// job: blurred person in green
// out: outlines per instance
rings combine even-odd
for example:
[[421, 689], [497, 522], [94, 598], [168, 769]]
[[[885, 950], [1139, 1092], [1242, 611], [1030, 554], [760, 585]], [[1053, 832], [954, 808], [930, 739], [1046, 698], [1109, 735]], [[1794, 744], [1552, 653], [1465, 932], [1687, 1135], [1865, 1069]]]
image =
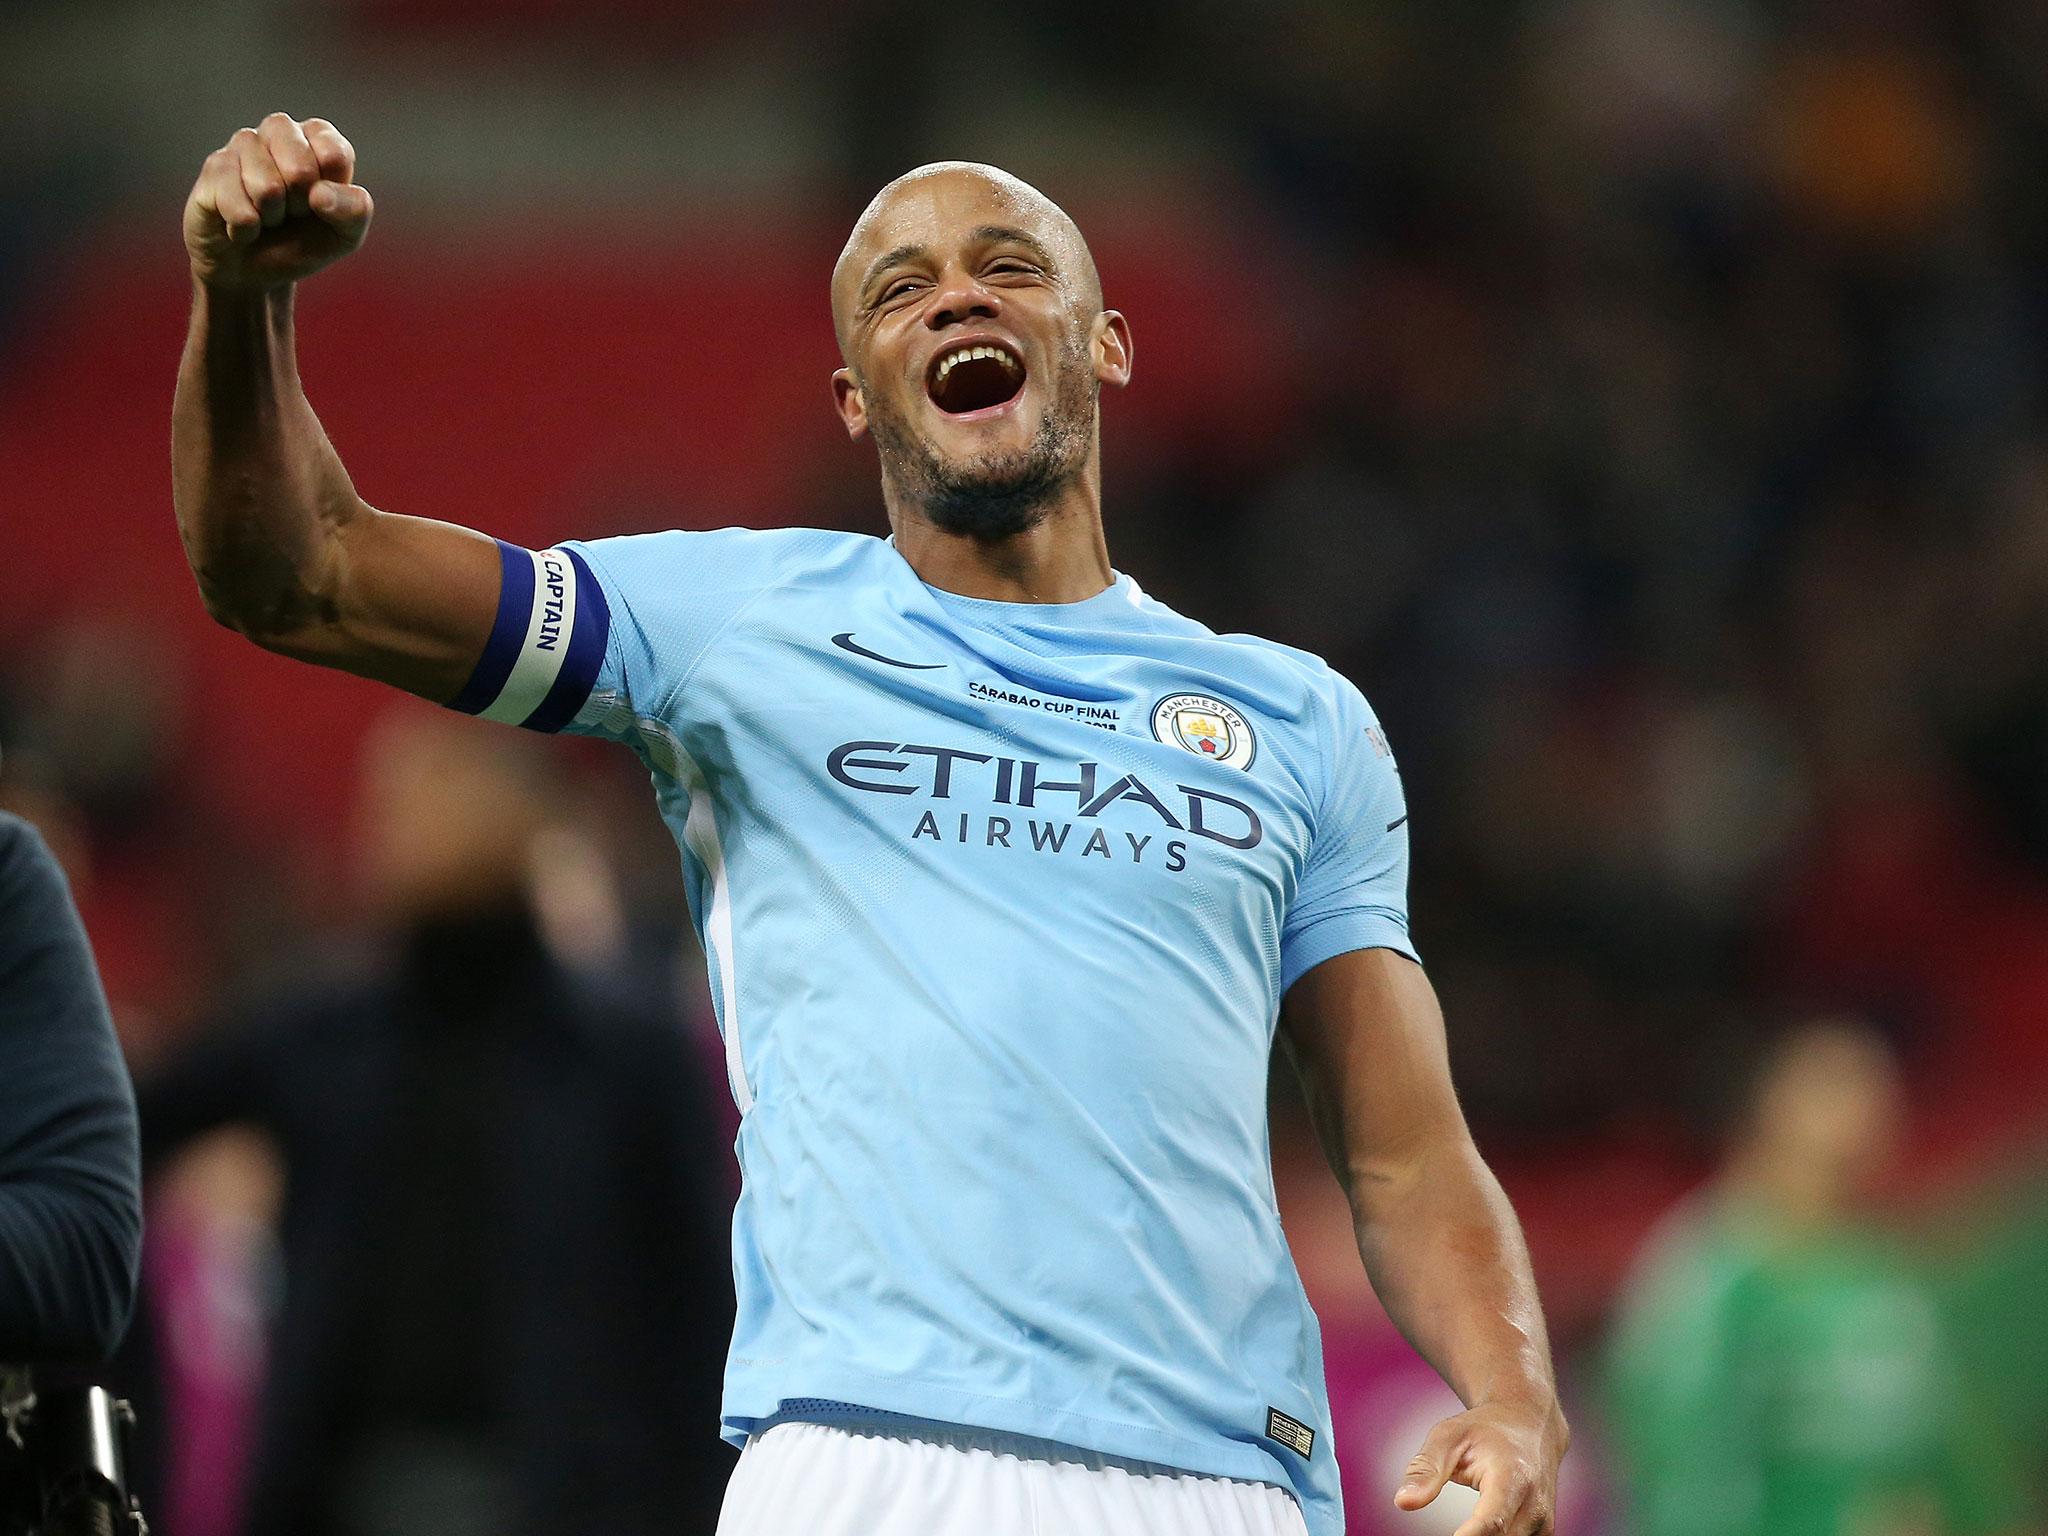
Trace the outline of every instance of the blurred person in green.
[[2048, 1147], [2037, 1147], [2018, 1164], [2002, 1169], [1936, 1234], [1940, 1261], [1935, 1279], [1961, 1368], [2014, 1447], [2037, 1522], [2048, 1487], [2048, 1321], [2041, 1302], [2048, 1294]]
[[1669, 1217], [1648, 1244], [1623, 1292], [1609, 1366], [1613, 1439], [1632, 1531], [1639, 1536], [1946, 1536], [2022, 1529], [2024, 1502], [1991, 1428], [1972, 1412], [1930, 1288], [1901, 1245], [1868, 1216], [1867, 1195], [1894, 1156], [1902, 1106], [1898, 1069], [1889, 1048], [1863, 1025], [1830, 1020], [1798, 1028], [1773, 1047], [1745, 1096], [1722, 1176]]

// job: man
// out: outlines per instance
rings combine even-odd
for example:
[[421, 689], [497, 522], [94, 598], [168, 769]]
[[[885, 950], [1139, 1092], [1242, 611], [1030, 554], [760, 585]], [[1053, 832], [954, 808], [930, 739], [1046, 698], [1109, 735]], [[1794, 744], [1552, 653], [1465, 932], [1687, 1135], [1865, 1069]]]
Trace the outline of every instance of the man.
[[140, 1079], [143, 1148], [151, 1164], [225, 1124], [256, 1126], [274, 1142], [286, 1174], [280, 1233], [283, 1282], [242, 1536], [483, 1536], [590, 1530], [613, 1536], [668, 1536], [712, 1527], [732, 1454], [656, 1405], [700, 1401], [715, 1391], [732, 1303], [708, 1073], [670, 1008], [564, 963], [545, 938], [529, 897], [536, 848], [561, 799], [543, 764], [471, 720], [406, 709], [372, 734], [358, 848], [381, 939], [358, 960], [265, 997]]
[[0, 1362], [99, 1361], [111, 1354], [126, 1328], [138, 1276], [141, 1237], [140, 1175], [134, 1098], [88, 943], [57, 862], [31, 825], [0, 812]]
[[1898, 1065], [1886, 1044], [1862, 1023], [1825, 1020], [1801, 1026], [1777, 1041], [1746, 1088], [1723, 1176], [1667, 1220], [1637, 1266], [1622, 1300], [1610, 1366], [1612, 1417], [1634, 1529], [1648, 1536], [1799, 1536], [1830, 1531], [1889, 1536], [2031, 1529], [2002, 1425], [1971, 1402], [1927, 1281], [1869, 1215], [1870, 1188], [1895, 1158], [1903, 1107]]
[[1132, 343], [1071, 220], [1032, 188], [988, 166], [931, 165], [884, 188], [858, 222], [833, 274], [836, 406], [850, 436], [875, 438], [893, 540], [815, 531], [667, 533], [525, 552], [455, 527], [372, 510], [357, 496], [295, 380], [292, 285], [361, 243], [373, 206], [333, 125], [275, 114], [208, 158], [184, 215], [196, 297], [173, 423], [179, 525], [210, 612], [271, 650], [364, 674], [493, 719], [615, 738], [643, 756], [683, 855], [742, 1121], [734, 1244], [739, 1307], [722, 1408], [723, 1433], [745, 1447], [720, 1523], [728, 1534], [1341, 1531], [1316, 1328], [1284, 1245], [1267, 1167], [1264, 1083], [1277, 1015], [1353, 1208], [1361, 1251], [1390, 1310], [1470, 1407], [1432, 1430], [1397, 1501], [1418, 1508], [1454, 1478], [1482, 1493], [1466, 1534], [1546, 1531], [1566, 1433], [1520, 1232], [1467, 1134], [1448, 1080], [1440, 1015], [1405, 931], [1406, 812], [1384, 738], [1359, 694], [1312, 657], [1179, 618], [1110, 567], [1101, 524], [1097, 392], [1129, 379]]

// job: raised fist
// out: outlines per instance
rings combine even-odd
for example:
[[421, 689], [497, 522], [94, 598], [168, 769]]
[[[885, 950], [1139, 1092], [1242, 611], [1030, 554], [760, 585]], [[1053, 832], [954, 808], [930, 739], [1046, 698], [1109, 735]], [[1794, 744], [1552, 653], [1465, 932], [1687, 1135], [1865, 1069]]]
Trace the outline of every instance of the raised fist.
[[374, 206], [368, 190], [354, 184], [354, 149], [332, 124], [315, 117], [298, 122], [283, 113], [272, 113], [256, 128], [240, 128], [223, 147], [207, 157], [185, 207], [183, 231], [195, 278], [213, 289], [253, 291], [294, 283], [353, 251], [364, 239]]

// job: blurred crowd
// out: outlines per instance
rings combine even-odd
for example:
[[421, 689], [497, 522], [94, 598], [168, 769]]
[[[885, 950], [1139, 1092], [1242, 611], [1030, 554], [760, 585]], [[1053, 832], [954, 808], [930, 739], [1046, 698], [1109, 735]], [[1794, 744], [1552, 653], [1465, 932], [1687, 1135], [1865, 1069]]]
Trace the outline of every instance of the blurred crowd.
[[2042, 877], [2048, 870], [2048, 413], [2042, 378], [2048, 239], [2033, 181], [2048, 146], [2048, 93], [2031, 6], [1612, 4], [1531, 6], [1489, 46], [1471, 29], [1423, 19], [1345, 27], [1337, 10], [1308, 11], [1262, 40], [1289, 68], [1239, 86], [1254, 217], [1307, 257], [1289, 277], [1297, 362], [1317, 390], [1254, 463], [1207, 466], [1181, 451], [1140, 503], [1154, 590], [1338, 658], [1387, 716], [1415, 800], [1417, 919], [1452, 1001], [1468, 1098], [1488, 1123], [1541, 1135], [1641, 1110], [1707, 1111], [1727, 1036], [1815, 1004], [1864, 1009], [1909, 1053], [1917, 1079], [2042, 1077], [2042, 1022], [1990, 1004], [2043, 1000]]
[[[1135, 404], [1107, 403], [1106, 512], [1115, 562], [1184, 613], [1324, 653], [1371, 697], [1401, 758], [1414, 817], [1414, 928], [1449, 1016], [1455, 1067], [1474, 1129], [1524, 1211], [1574, 1394], [1576, 1530], [1918, 1533], [2039, 1529], [2048, 1480], [2048, 1179], [2048, 490], [2048, 12], [2019, 0], [1557, 0], [1553, 3], [1052, 3], [987, 33], [1090, 120], [1144, 123], [1147, 161], [1110, 186], [1072, 133], [1018, 151], [1056, 197], [1071, 158], [1082, 226], [1130, 193], [1169, 213], [1146, 260], [1171, 271], [1185, 239], [1228, 241], [1241, 286], [1212, 282], [1166, 314], [1138, 312]], [[306, 803], [303, 844], [251, 827], [206, 791], [223, 753], [195, 722], [221, 680], [182, 673], [147, 624], [84, 593], [25, 629], [0, 613], [0, 802], [42, 825], [76, 881], [145, 1097], [281, 992], [305, 996], [341, 952], [365, 975], [400, 976], [441, 896], [394, 898], [406, 850], [493, 848], [495, 920], [537, 857], [573, 874], [513, 927], [535, 957], [628, 980], [715, 1052], [666, 837], [628, 766], [571, 746], [465, 803], [426, 786], [491, 772], [492, 750], [441, 743], [418, 710], [338, 744], [361, 761], [358, 804]], [[305, 1185], [274, 1105], [159, 1167], [143, 1374], [168, 1398], [161, 1484], [170, 1536], [229, 1536], [263, 1478], [260, 1383], [296, 1296], [273, 1283]], [[1275, 1091], [1275, 1176], [1326, 1332], [1357, 1531], [1394, 1530], [1386, 1461], [1441, 1390], [1379, 1319], [1287, 1081]], [[826, 18], [804, 4], [764, 8], [836, 48], [835, 135], [812, 174], [834, 210], [954, 141], [937, 73], [874, 89], [950, 19], [930, 0], [890, 0]], [[1254, 305], [1268, 384], [1169, 419], [1140, 417], [1148, 338]], [[880, 526], [870, 461], [819, 434], [800, 440], [812, 502], [781, 519]], [[0, 239], [0, 418], [29, 404], [9, 392], [47, 271]], [[464, 1460], [470, 1421], [431, 1455], [384, 1438], [347, 1451], [441, 1486], [504, 1486], [504, 1470]], [[625, 48], [648, 7], [529, 5], [529, 24], [567, 48]], [[414, 0], [343, 8], [405, 40], [481, 27], [476, 7]], [[730, 1164], [716, 1087], [690, 1107], [691, 1175]], [[466, 843], [463, 804], [519, 804], [514, 841]], [[649, 524], [644, 504], [557, 508], [593, 534]], [[60, 510], [0, 502], [4, 525], [56, 528]], [[413, 1157], [485, 1158], [456, 1128]]]

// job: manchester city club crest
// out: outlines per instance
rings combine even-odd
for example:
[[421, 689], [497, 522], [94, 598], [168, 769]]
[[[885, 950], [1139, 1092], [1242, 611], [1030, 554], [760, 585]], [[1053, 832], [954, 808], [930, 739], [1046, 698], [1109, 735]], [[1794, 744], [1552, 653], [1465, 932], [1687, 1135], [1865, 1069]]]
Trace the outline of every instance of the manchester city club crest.
[[1215, 696], [1189, 693], [1162, 698], [1151, 714], [1151, 727], [1156, 739], [1217, 763], [1242, 769], [1249, 768], [1256, 754], [1256, 739], [1251, 727], [1239, 711]]

